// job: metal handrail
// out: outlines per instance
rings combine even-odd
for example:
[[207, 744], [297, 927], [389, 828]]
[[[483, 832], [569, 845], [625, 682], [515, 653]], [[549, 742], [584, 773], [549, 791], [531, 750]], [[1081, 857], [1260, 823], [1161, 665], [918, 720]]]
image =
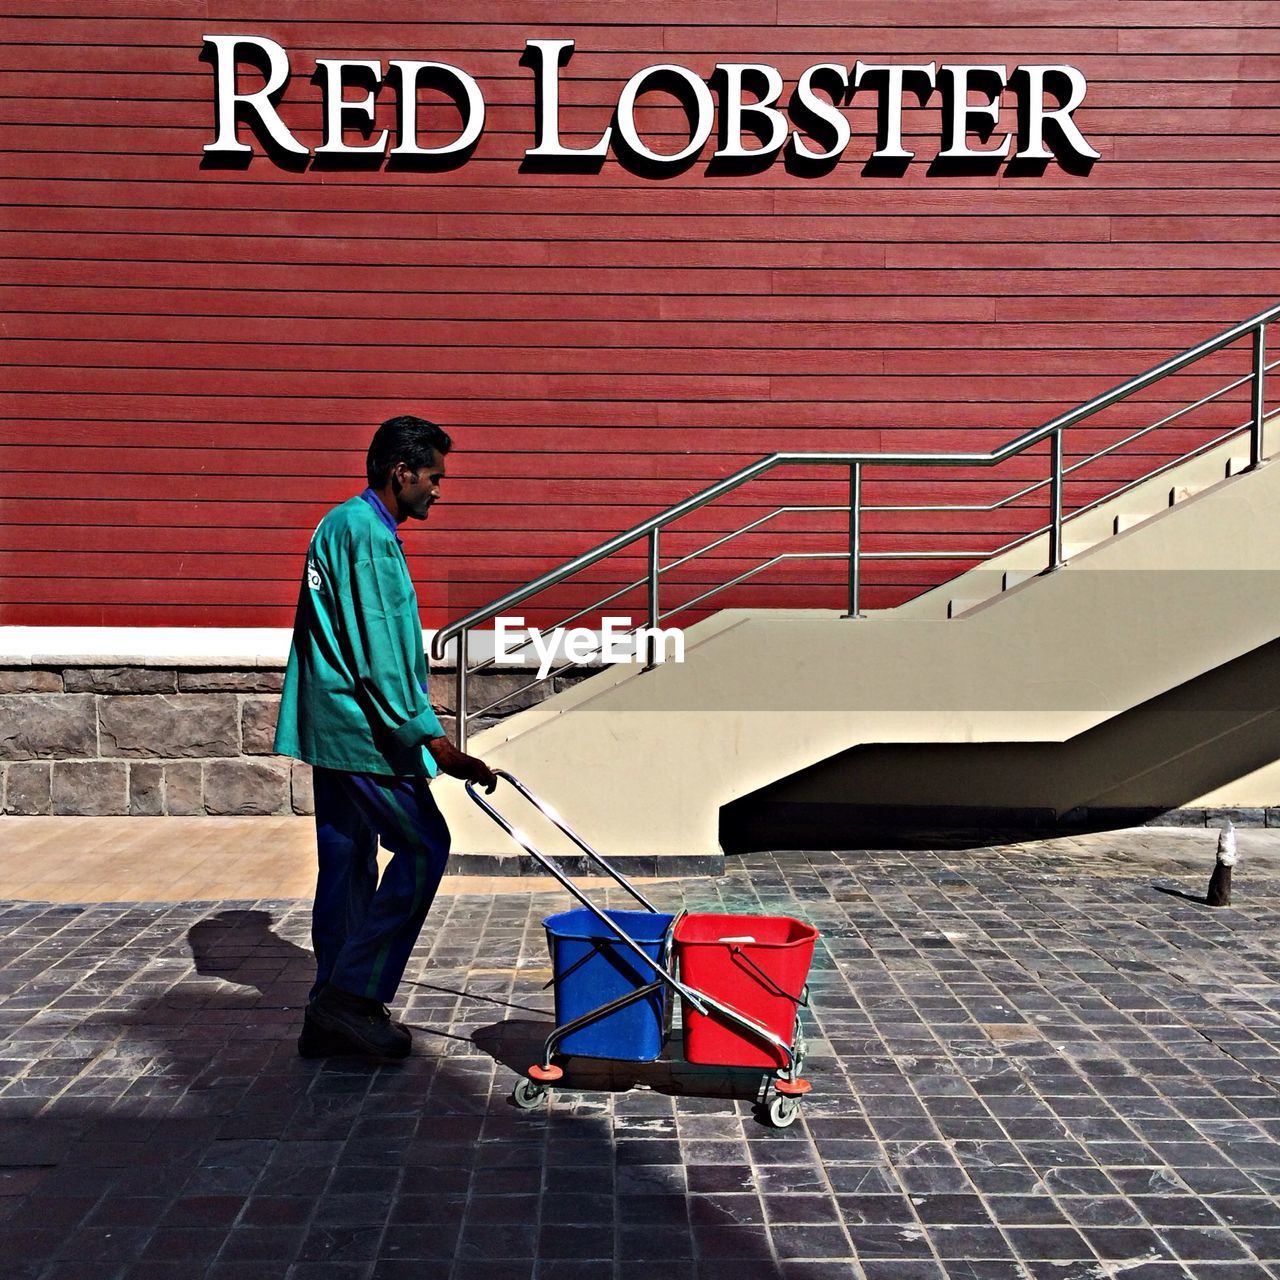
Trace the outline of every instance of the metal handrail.
[[[1252, 372], [1230, 383], [1101, 449], [1064, 469], [1064, 476], [1069, 475], [1102, 457], [1107, 456], [1177, 419], [1252, 381]], [[1039, 491], [1051, 482], [1047, 477], [990, 504], [867, 505], [863, 511], [917, 512], [930, 511], [965, 511], [989, 513], [1011, 505], [1018, 499]], [[1265, 372], [1280, 366], [1280, 359], [1265, 366]], [[1230, 433], [1248, 428], [1247, 422]]]
[[[861, 559], [885, 558], [889, 553], [861, 552], [861, 473], [866, 466], [924, 467], [994, 466], [1046, 440], [1050, 441], [1050, 476], [1012, 498], [1049, 486], [1049, 571], [1062, 566], [1063, 480], [1085, 462], [1063, 467], [1062, 434], [1066, 429], [1247, 336], [1253, 335], [1252, 373], [1208, 397], [1203, 403], [1247, 382], [1251, 382], [1250, 467], [1256, 467], [1263, 459], [1264, 374], [1272, 367], [1265, 360], [1266, 325], [1280, 315], [1279, 303], [989, 451], [897, 453], [843, 452], [775, 452], [755, 462], [440, 629], [431, 643], [433, 657], [443, 660], [448, 642], [457, 638], [457, 717], [459, 746], [466, 744], [466, 706], [467, 638], [470, 630], [643, 538], [648, 538], [646, 577], [606, 598], [606, 602], [641, 584], [648, 583], [648, 626], [655, 629], [664, 617], [658, 606], [658, 585], [663, 569], [660, 563], [660, 533], [666, 526], [767, 472], [785, 465], [848, 466], [850, 479], [848, 577], [849, 617], [858, 617]], [[600, 606], [599, 601], [576, 614], [575, 618]]]
[[[658, 571], [659, 575], [666, 574], [690, 561], [758, 528], [779, 515], [790, 513], [826, 513], [847, 511], [848, 507], [825, 505], [805, 506], [783, 505], [728, 533], [703, 546], [660, 567]], [[645, 584], [646, 577], [637, 578], [560, 620], [555, 626], [564, 627]], [[527, 639], [505, 651], [510, 657], [532, 646], [532, 639]], [[473, 673], [496, 665], [496, 658], [489, 658], [471, 667]], [[477, 715], [508, 699], [504, 698], [484, 708], [475, 710]]]

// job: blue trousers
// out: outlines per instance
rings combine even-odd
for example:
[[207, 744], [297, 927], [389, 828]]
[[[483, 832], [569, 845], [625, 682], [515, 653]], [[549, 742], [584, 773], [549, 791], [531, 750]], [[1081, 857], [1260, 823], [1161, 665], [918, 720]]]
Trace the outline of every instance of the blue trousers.
[[[312, 921], [312, 938], [317, 967], [313, 998], [327, 982], [344, 991], [388, 1003], [393, 999], [443, 874], [451, 845], [448, 828], [434, 801], [425, 778], [377, 776], [317, 768], [313, 770], [318, 857], [318, 874]], [[376, 857], [379, 841], [392, 855], [379, 881]]]

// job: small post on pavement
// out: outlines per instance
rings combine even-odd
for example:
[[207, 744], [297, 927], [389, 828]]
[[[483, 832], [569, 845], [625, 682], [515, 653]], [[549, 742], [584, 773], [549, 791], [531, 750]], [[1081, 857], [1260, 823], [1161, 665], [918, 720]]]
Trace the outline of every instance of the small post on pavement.
[[1229, 820], [1219, 835], [1216, 856], [1216, 861], [1206, 896], [1206, 904], [1212, 907], [1231, 906], [1232, 872], [1237, 860], [1237, 852], [1235, 832], [1232, 824]]

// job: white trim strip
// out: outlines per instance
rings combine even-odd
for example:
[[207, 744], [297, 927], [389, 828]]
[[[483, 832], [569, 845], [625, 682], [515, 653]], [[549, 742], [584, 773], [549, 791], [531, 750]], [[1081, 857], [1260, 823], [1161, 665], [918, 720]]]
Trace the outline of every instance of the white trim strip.
[[[282, 669], [287, 662], [292, 632], [290, 628], [138, 627], [78, 627], [0, 626], [0, 666], [23, 667], [87, 666], [92, 667], [128, 666], [187, 667], [238, 669]], [[495, 649], [492, 630], [471, 634], [468, 653], [471, 664], [491, 658]], [[520, 661], [503, 666], [539, 665], [531, 649]], [[453, 662], [457, 646], [451, 642], [446, 663], [437, 665], [437, 669]], [[424, 630], [424, 646], [429, 650], [435, 630]], [[565, 660], [557, 645], [556, 666]]]
[[286, 628], [62, 627], [10, 627], [0, 627], [0, 664], [14, 666], [195, 666], [236, 668], [282, 668], [287, 660], [292, 630]]

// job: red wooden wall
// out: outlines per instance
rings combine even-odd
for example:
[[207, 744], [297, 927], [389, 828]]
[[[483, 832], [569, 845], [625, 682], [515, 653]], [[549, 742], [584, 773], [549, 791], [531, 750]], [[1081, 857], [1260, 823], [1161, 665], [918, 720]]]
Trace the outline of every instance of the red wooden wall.
[[[1272, 303], [1280, 294], [1277, 245], [1280, 9], [1265, 1], [1160, 2], [738, 0], [678, 6], [495, 0], [470, 12], [451, 4], [338, 0], [3, 1], [0, 152], [4, 381], [1, 408], [0, 623], [17, 624], [285, 626], [291, 619], [302, 548], [322, 511], [357, 489], [370, 430], [387, 415], [414, 410], [443, 423], [458, 440], [443, 505], [407, 538], [429, 625], [440, 624], [773, 449], [986, 449]], [[940, 131], [938, 97], [905, 113], [917, 160], [900, 177], [863, 174], [874, 131], [874, 94], [861, 91], [847, 109], [855, 134], [842, 162], [826, 176], [715, 175], [702, 160], [674, 178], [637, 177], [610, 158], [595, 175], [520, 172], [533, 132], [533, 79], [518, 58], [530, 38], [575, 37], [579, 51], [562, 75], [568, 141], [596, 139], [626, 78], [646, 65], [675, 61], [707, 76], [720, 59], [773, 63], [791, 86], [814, 61], [1069, 62], [1088, 77], [1088, 97], [1074, 119], [1103, 157], [1086, 175], [1053, 164], [1035, 176], [929, 174]], [[283, 170], [260, 152], [243, 171], [202, 167], [202, 145], [212, 140], [212, 71], [199, 57], [204, 33], [268, 35], [291, 52], [295, 74], [280, 112], [302, 140], [319, 142], [320, 90], [307, 82], [315, 57], [438, 58], [474, 73], [488, 102], [488, 125], [472, 160], [451, 172]], [[990, 516], [871, 513], [866, 544], [873, 550], [992, 545], [1040, 520], [1038, 504]], [[994, 473], [870, 471], [867, 503], [988, 502], [1045, 473], [1043, 451]], [[844, 501], [840, 475], [808, 471], [761, 482], [686, 521], [666, 549], [679, 554], [782, 503]], [[843, 516], [789, 517], [673, 574], [674, 599], [782, 550], [835, 550]], [[1068, 491], [1069, 506], [1246, 416], [1243, 391], [1081, 474]], [[1088, 453], [1247, 369], [1239, 350], [1069, 435], [1068, 455]], [[837, 604], [840, 564], [788, 564], [728, 597], [734, 603]], [[867, 603], [890, 604], [964, 565], [875, 563]], [[528, 615], [544, 622], [642, 561], [589, 573]], [[683, 115], [656, 96], [641, 117], [656, 144], [674, 151]], [[393, 121], [394, 93], [380, 99], [378, 128]], [[1011, 96], [999, 132], [1015, 128]]]

